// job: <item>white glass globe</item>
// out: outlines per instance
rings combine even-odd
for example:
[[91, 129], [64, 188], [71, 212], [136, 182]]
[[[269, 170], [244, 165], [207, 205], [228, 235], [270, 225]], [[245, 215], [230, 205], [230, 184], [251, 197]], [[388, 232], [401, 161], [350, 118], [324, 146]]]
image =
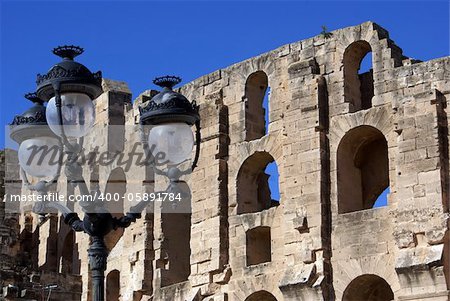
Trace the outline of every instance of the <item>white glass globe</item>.
[[[65, 135], [70, 138], [78, 138], [86, 135], [94, 124], [95, 120], [95, 106], [88, 95], [80, 93], [66, 93], [61, 96], [63, 127]], [[61, 136], [61, 128], [59, 124], [59, 118], [56, 106], [55, 97], [52, 97], [48, 103], [46, 109], [46, 117], [50, 128], [56, 135]]]
[[54, 138], [46, 137], [41, 137], [39, 138], [34, 138], [28, 139], [22, 142], [19, 147], [18, 154], [19, 164], [27, 174], [37, 177], [52, 177], [57, 174], [59, 163], [59, 156], [60, 154], [58, 140]]
[[169, 164], [178, 164], [190, 158], [194, 143], [194, 137], [190, 126], [184, 123], [167, 123], [159, 125], [153, 127], [150, 131], [148, 139], [149, 147], [156, 159], [158, 164], [165, 162]]

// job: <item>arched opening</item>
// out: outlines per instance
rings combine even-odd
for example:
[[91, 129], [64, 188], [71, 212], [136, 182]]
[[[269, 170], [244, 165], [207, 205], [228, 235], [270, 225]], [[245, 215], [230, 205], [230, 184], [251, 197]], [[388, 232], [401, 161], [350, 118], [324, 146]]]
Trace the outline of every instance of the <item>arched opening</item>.
[[338, 213], [344, 213], [373, 208], [377, 199], [389, 186], [389, 168], [388, 149], [387, 142], [383, 134], [376, 128], [369, 126], [359, 126], [347, 132], [340, 142], [337, 153]]
[[253, 293], [244, 300], [246, 301], [277, 301], [277, 299], [270, 293], [266, 291], [260, 291]]
[[376, 275], [370, 274], [365, 274], [358, 277], [351, 281], [345, 290], [343, 296], [342, 300], [345, 301], [387, 301], [394, 300], [394, 295], [392, 290], [389, 284], [382, 278]]
[[[268, 78], [265, 72], [261, 71], [258, 71], [251, 74], [247, 79], [245, 87], [245, 94], [243, 98], [245, 102], [245, 141], [249, 141], [261, 138], [267, 133], [267, 124], [266, 119], [268, 119]], [[266, 108], [264, 108], [264, 103], [266, 99]]]
[[[114, 217], [119, 217], [123, 216], [124, 212], [124, 204], [126, 189], [126, 177], [124, 172], [122, 168], [115, 168], [111, 173], [109, 177], [107, 182], [104, 196], [107, 209]], [[108, 250], [112, 250], [122, 236], [124, 231], [123, 227], [112, 231], [105, 236], [105, 243], [108, 249]]]
[[78, 252], [78, 248], [76, 247], [75, 240], [75, 231], [69, 230], [65, 238], [63, 244], [63, 248], [59, 260], [59, 272], [65, 274], [79, 274]]
[[271, 261], [271, 238], [270, 227], [265, 226], [261, 226], [248, 230], [246, 233], [246, 262], [247, 266], [249, 266]]
[[106, 278], [106, 300], [111, 301], [119, 301], [120, 295], [120, 273], [118, 270], [114, 270], [110, 272], [109, 272]]
[[182, 282], [187, 281], [191, 272], [190, 258], [191, 254], [190, 239], [191, 241], [191, 193], [188, 184], [183, 181], [177, 183], [178, 190], [182, 192], [182, 199], [178, 202], [162, 202], [161, 225], [164, 238], [161, 244], [161, 252], [165, 256], [158, 260], [157, 266], [162, 267], [161, 276], [161, 286], [163, 287]]
[[372, 107], [372, 99], [374, 95], [373, 73], [371, 57], [372, 59], [371, 51], [373, 50], [368, 42], [360, 40], [353, 43], [348, 46], [345, 51], [343, 60], [344, 70], [344, 93], [345, 101], [351, 103], [350, 112], [354, 112]]
[[[258, 212], [279, 204], [279, 201], [272, 198], [274, 196], [279, 196], [278, 187], [278, 181], [272, 181], [270, 174], [266, 173], [267, 168], [270, 163], [275, 163], [274, 159], [268, 152], [256, 152], [245, 160], [238, 173], [237, 180], [237, 214], [242, 214], [247, 213]], [[276, 164], [275, 166], [271, 165], [272, 170], [271, 173], [275, 175], [274, 178], [278, 178]], [[273, 189], [273, 194], [271, 190], [271, 184]]]
[[164, 240], [163, 244], [167, 253], [167, 261], [168, 259], [167, 269], [162, 273], [161, 286], [166, 286], [187, 281], [190, 274], [190, 257], [191, 253], [190, 244], [191, 220], [191, 213], [163, 213], [162, 216], [163, 224]]

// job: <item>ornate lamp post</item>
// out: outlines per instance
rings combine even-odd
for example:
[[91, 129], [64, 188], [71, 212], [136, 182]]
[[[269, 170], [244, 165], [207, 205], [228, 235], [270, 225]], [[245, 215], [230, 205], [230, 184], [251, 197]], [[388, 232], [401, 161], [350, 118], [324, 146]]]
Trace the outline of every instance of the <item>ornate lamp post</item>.
[[[29, 93], [24, 96], [29, 100], [35, 104], [29, 109], [22, 114], [16, 116], [10, 126], [10, 137], [19, 144], [18, 157], [21, 168], [20, 171], [20, 176], [25, 187], [33, 191], [37, 191], [40, 196], [46, 195], [49, 187], [56, 182], [60, 174], [61, 165], [59, 161], [61, 157], [61, 144], [59, 138], [50, 130], [46, 119], [44, 101], [37, 97], [36, 93]], [[38, 163], [36, 160], [31, 160], [34, 152], [38, 149], [45, 147], [48, 152], [48, 156], [43, 157], [42, 161]], [[47, 205], [59, 210], [64, 214], [71, 212], [60, 204], [55, 202]], [[27, 174], [41, 180], [32, 186], [28, 179]], [[42, 203], [35, 203], [36, 211], [40, 212], [41, 207]], [[50, 180], [44, 180], [44, 178], [50, 178]], [[43, 214], [39, 218], [44, 219]]]
[[[84, 51], [78, 46], [62, 46], [54, 49], [53, 53], [64, 59], [54, 66], [44, 75], [37, 75], [37, 95], [27, 96], [36, 105], [20, 116], [16, 117], [11, 125], [11, 138], [20, 144], [19, 153], [22, 177], [26, 186], [46, 195], [48, 186], [58, 180], [64, 151], [69, 154], [65, 167], [65, 173], [69, 182], [75, 187], [79, 188], [81, 195], [91, 195], [82, 174], [82, 167], [76, 159], [83, 148], [83, 138], [92, 127], [95, 121], [95, 109], [92, 101], [102, 93], [100, 72], [92, 73], [83, 65], [73, 60]], [[168, 177], [171, 183], [165, 192], [180, 192], [178, 185], [180, 177], [192, 171], [195, 167], [199, 157], [200, 137], [200, 119], [195, 101], [190, 102], [182, 95], [173, 91], [172, 87], [180, 82], [180, 78], [171, 76], [154, 79], [154, 83], [162, 87], [162, 91], [151, 99], [140, 111], [141, 115], [140, 124], [142, 144], [148, 157], [153, 157], [151, 150], [166, 153], [167, 167], [164, 171], [152, 165], [155, 173]], [[93, 284], [93, 301], [104, 301], [104, 276], [108, 253], [104, 240], [105, 235], [120, 227], [125, 228], [138, 219], [149, 202], [142, 201], [131, 208], [129, 212], [119, 218], [114, 217], [96, 200], [92, 202], [79, 202], [85, 214], [82, 221], [75, 212], [56, 202], [38, 202], [32, 210], [42, 214], [47, 207], [57, 208], [63, 215], [64, 220], [73, 230], [87, 233], [91, 238], [91, 244], [88, 251]], [[52, 145], [56, 148], [60, 164], [53, 165], [49, 164], [46, 168], [29, 166], [30, 145]], [[194, 144], [197, 146], [192, 166], [183, 172], [177, 167], [190, 158]], [[51, 181], [41, 181], [33, 187], [26, 178], [26, 173], [38, 177], [52, 177]], [[147, 138], [143, 127], [148, 125], [152, 126]], [[194, 124], [196, 128], [195, 140], [191, 128]], [[39, 125], [43, 128], [33, 132], [35, 125]], [[43, 102], [48, 102], [46, 108]]]

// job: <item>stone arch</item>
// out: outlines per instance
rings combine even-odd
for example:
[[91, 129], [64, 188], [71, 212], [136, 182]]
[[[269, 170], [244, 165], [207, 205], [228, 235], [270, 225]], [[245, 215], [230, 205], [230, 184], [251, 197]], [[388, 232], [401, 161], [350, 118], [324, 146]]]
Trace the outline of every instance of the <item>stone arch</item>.
[[106, 300], [111, 301], [119, 301], [120, 295], [120, 272], [117, 270], [113, 270], [108, 273], [108, 274], [106, 278]]
[[372, 208], [377, 198], [389, 185], [389, 167], [388, 146], [385, 136], [377, 129], [371, 126], [364, 125], [352, 129], [346, 133], [340, 142], [337, 151], [337, 176], [338, 210], [339, 214]]
[[[330, 177], [331, 183], [332, 211], [337, 213], [338, 199], [337, 164], [337, 150], [340, 143], [344, 136], [351, 130], [360, 126], [370, 126], [375, 128], [381, 132], [386, 139], [388, 144], [389, 162], [395, 162], [397, 154], [394, 150], [397, 146], [397, 139], [398, 135], [394, 130], [394, 119], [391, 113], [391, 108], [387, 106], [380, 106], [367, 110], [363, 110], [350, 115], [339, 115], [330, 119], [329, 135], [330, 149]], [[391, 193], [396, 192], [395, 171], [392, 165], [390, 168]]]
[[[127, 190], [127, 185], [126, 176], [122, 168], [119, 167], [112, 170], [107, 181], [104, 194], [105, 198], [111, 198], [111, 202], [105, 202], [108, 210], [114, 217], [120, 217], [124, 215], [124, 198], [122, 198], [125, 194]], [[105, 236], [105, 243], [108, 249], [108, 250], [112, 250], [122, 236], [123, 236], [124, 230], [123, 228], [119, 228], [112, 231]]]
[[377, 24], [370, 21], [364, 22], [357, 27], [336, 31], [336, 47], [341, 56], [346, 48], [352, 43], [358, 41], [365, 41], [369, 43], [374, 53], [374, 59], [376, 56], [377, 62], [384, 62], [387, 64], [374, 64], [374, 73], [378, 72], [386, 68], [394, 68], [402, 65], [402, 51], [389, 37], [389, 33]]
[[273, 157], [266, 151], [256, 151], [243, 162], [237, 175], [236, 185], [237, 203], [237, 214], [257, 212], [270, 208], [279, 204], [276, 200], [272, 200], [269, 185], [269, 177], [265, 172], [267, 165], [275, 161]]
[[394, 294], [391, 287], [385, 279], [376, 275], [372, 274], [364, 274], [353, 279], [344, 291], [342, 299], [344, 301], [358, 301], [362, 300], [369, 301], [387, 301], [394, 300]]
[[372, 99], [374, 95], [374, 91], [373, 68], [367, 72], [360, 74], [359, 73], [363, 59], [368, 55], [372, 55], [372, 49], [370, 44], [367, 41], [359, 40], [352, 43], [345, 49], [343, 57], [344, 79], [344, 96], [346, 102], [350, 103], [350, 112], [354, 112], [372, 107]]
[[245, 103], [245, 141], [249, 141], [261, 138], [266, 134], [268, 124], [266, 124], [265, 115], [266, 113], [263, 105], [264, 99], [269, 88], [269, 83], [267, 74], [261, 70], [251, 73], [248, 77], [245, 84], [245, 90], [243, 99]]
[[259, 299], [253, 299], [260, 296], [267, 297], [271, 297], [276, 299], [267, 299], [270, 301], [276, 300], [281, 301], [285, 300], [283, 295], [278, 286], [279, 282], [274, 280], [273, 275], [261, 275], [258, 277], [246, 277], [245, 281], [239, 282], [238, 286], [235, 291], [231, 292], [232, 300], [236, 300], [253, 301]]
[[[402, 55], [402, 51], [391, 39], [390, 41], [388, 32], [375, 23], [368, 21], [359, 26], [335, 32], [336, 49], [338, 57], [344, 58], [344, 53], [351, 44], [359, 41], [363, 41], [369, 44], [373, 54], [372, 57], [373, 75], [384, 70], [402, 66], [402, 61], [405, 57]], [[342, 85], [337, 97], [331, 97], [330, 100], [338, 103], [345, 100], [348, 106], [349, 112], [354, 112], [360, 110], [361, 108], [355, 109], [349, 101], [343, 97], [347, 93], [344, 93], [344, 85]], [[339, 69], [338, 75], [343, 81], [344, 77], [344, 68], [343, 59], [335, 66], [337, 71]], [[378, 94], [376, 82], [377, 78], [378, 77], [374, 76], [374, 94]], [[374, 96], [373, 101], [379, 104], [381, 100], [375, 95]]]
[[338, 144], [344, 135], [353, 128], [364, 125], [371, 126], [379, 130], [387, 138], [390, 147], [395, 146], [397, 134], [393, 130], [393, 126], [394, 120], [391, 112], [391, 108], [384, 106], [380, 106], [369, 110], [358, 112], [352, 115], [339, 115], [330, 119], [330, 151], [336, 151]]
[[274, 295], [264, 290], [260, 290], [262, 291], [255, 292], [248, 296], [245, 300], [246, 301], [277, 301], [277, 300]]
[[368, 257], [364, 260], [356, 259], [347, 259], [332, 262], [334, 271], [339, 273], [339, 277], [333, 277], [333, 284], [336, 295], [336, 300], [342, 300], [345, 291], [352, 281], [363, 275], [375, 275], [385, 280], [390, 286], [395, 295], [400, 293], [402, 289], [399, 280], [397, 272], [393, 266], [396, 260], [396, 254], [390, 253], [380, 257]]

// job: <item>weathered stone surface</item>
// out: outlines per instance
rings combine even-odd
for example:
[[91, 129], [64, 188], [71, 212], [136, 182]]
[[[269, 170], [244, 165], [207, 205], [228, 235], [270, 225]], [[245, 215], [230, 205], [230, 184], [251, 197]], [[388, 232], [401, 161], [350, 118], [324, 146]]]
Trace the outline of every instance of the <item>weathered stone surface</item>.
[[315, 270], [315, 265], [313, 264], [307, 264], [302, 267], [298, 267], [287, 269], [284, 275], [279, 284], [280, 288], [281, 287], [296, 285], [307, 284], [312, 278], [314, 276]]
[[[226, 301], [367, 300], [373, 289], [382, 287], [387, 300], [448, 300], [449, 274], [448, 258], [449, 234], [449, 155], [447, 107], [450, 96], [448, 77], [450, 57], [423, 62], [407, 58], [389, 37], [388, 32], [372, 21], [358, 25], [333, 31], [328, 38], [322, 35], [296, 42], [203, 76], [176, 90], [200, 105], [202, 142], [198, 166], [185, 180], [192, 196], [191, 214], [165, 215], [163, 206], [155, 203], [146, 215], [126, 230], [113, 232], [108, 238], [110, 249], [106, 283], [119, 288], [116, 300]], [[73, 240], [75, 261], [68, 266], [63, 245], [68, 232], [59, 218], [48, 219], [37, 229], [37, 219], [28, 211], [18, 217], [7, 217], [0, 202], [0, 262], [2, 283], [14, 284], [13, 267], [17, 259], [27, 258], [34, 270], [53, 272], [54, 279], [65, 279], [55, 273], [68, 274], [67, 266], [80, 268], [71, 272], [81, 275], [81, 300], [88, 301], [90, 292], [87, 250], [90, 238], [78, 232]], [[119, 120], [129, 126], [139, 123], [139, 107], [152, 98], [158, 91], [148, 90], [140, 94], [131, 106], [131, 93], [125, 83], [104, 79], [103, 84], [104, 94], [95, 100], [97, 120], [94, 129], [85, 139], [85, 149], [110, 150], [114, 135], [102, 126], [113, 124]], [[123, 174], [126, 193], [149, 192], [165, 189], [167, 182], [142, 166], [134, 166]], [[84, 171], [86, 181], [104, 191], [116, 166], [94, 167]], [[279, 172], [280, 200], [272, 200], [265, 167], [275, 161]], [[138, 131], [130, 127], [120, 133], [125, 153], [140, 139]], [[357, 74], [364, 55], [372, 55], [372, 70], [363, 74]], [[262, 101], [269, 89], [269, 121], [265, 122]], [[62, 175], [56, 189], [76, 194]], [[374, 207], [377, 197], [387, 188], [387, 206]], [[64, 292], [60, 292], [51, 300], [64, 300]], [[17, 171], [16, 162], [9, 169]]]
[[407, 269], [426, 269], [431, 266], [440, 263], [442, 259], [443, 253], [443, 245], [434, 245], [436, 246], [410, 248], [401, 250], [397, 259], [395, 268], [398, 270]]

